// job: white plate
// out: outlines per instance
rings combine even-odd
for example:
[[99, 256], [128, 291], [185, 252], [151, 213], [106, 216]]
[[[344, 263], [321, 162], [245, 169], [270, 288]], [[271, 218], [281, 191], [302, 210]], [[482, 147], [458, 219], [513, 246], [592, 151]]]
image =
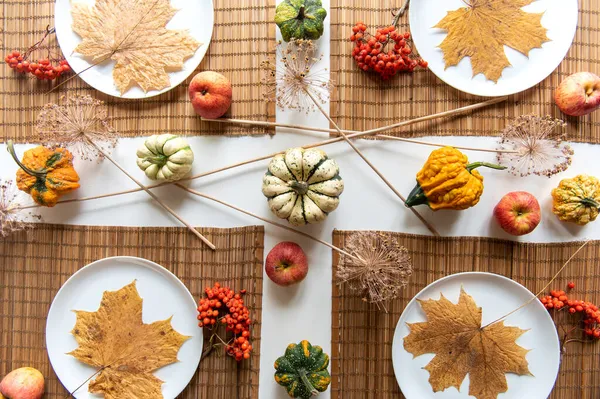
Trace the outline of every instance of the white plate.
[[[409, 327], [405, 324], [426, 321], [426, 317], [416, 299], [440, 299], [440, 292], [453, 303], [457, 303], [461, 285], [482, 309], [482, 324], [491, 322], [515, 309], [534, 296], [529, 290], [513, 280], [495, 274], [479, 272], [457, 273], [438, 280], [426, 287], [410, 301], [399, 319], [395, 332], [392, 347], [392, 356], [395, 375], [401, 389], [407, 399], [464, 399], [473, 397], [468, 395], [469, 379], [468, 374], [460, 388], [460, 392], [453, 387], [441, 392], [434, 393], [428, 381], [429, 373], [424, 368], [435, 355], [427, 354], [415, 358], [403, 348], [403, 340], [409, 333]], [[504, 324], [530, 330], [517, 339], [516, 343], [527, 349], [531, 349], [526, 356], [532, 376], [519, 376], [515, 374], [506, 374], [508, 385], [508, 391], [498, 397], [504, 399], [546, 399], [552, 390], [559, 370], [560, 359], [559, 340], [555, 326], [548, 312], [538, 300], [534, 300], [526, 307], [506, 318]]]
[[[73, 310], [97, 311], [104, 291], [115, 291], [135, 280], [138, 291], [143, 300], [142, 316], [145, 324], [173, 316], [172, 327], [181, 334], [191, 336], [182, 346], [178, 354], [179, 362], [164, 367], [154, 372], [156, 376], [165, 382], [162, 386], [164, 399], [173, 399], [187, 386], [194, 375], [200, 360], [203, 344], [203, 332], [197, 325], [197, 311], [195, 300], [182, 282], [168, 270], [153, 262], [135, 257], [113, 257], [99, 260], [88, 265], [73, 274], [58, 292], [49, 310], [46, 328], [46, 343], [49, 358], [53, 368], [62, 384], [71, 392], [97, 370], [80, 362], [73, 357], [65, 354], [77, 348], [77, 342], [70, 332], [75, 325], [76, 316]], [[78, 399], [99, 397], [89, 393], [87, 383], [73, 395]]]
[[171, 86], [159, 91], [153, 90], [145, 93], [137, 84], [121, 95], [113, 80], [112, 73], [115, 61], [108, 60], [83, 72], [81, 71], [93, 65], [80, 54], [73, 52], [77, 45], [81, 42], [81, 38], [72, 30], [71, 1], [93, 5], [96, 0], [56, 0], [55, 9], [55, 24], [57, 39], [63, 53], [73, 70], [87, 83], [98, 90], [112, 96], [126, 98], [145, 98], [155, 96], [173, 89], [191, 75], [201, 62], [208, 48], [211, 39], [214, 22], [213, 0], [171, 0], [172, 5], [179, 10], [166, 27], [170, 29], [188, 29], [193, 37], [202, 44], [193, 56], [184, 61], [183, 69], [169, 73]]
[[576, 31], [578, 16], [578, 0], [537, 0], [522, 9], [531, 12], [545, 12], [541, 22], [548, 30], [547, 36], [552, 40], [543, 44], [541, 49], [533, 49], [529, 54], [529, 58], [509, 47], [504, 47], [507, 57], [512, 66], [504, 69], [502, 76], [497, 83], [486, 79], [482, 73], [473, 78], [470, 58], [466, 57], [456, 66], [445, 69], [442, 51], [438, 47], [446, 36], [447, 31], [433, 28], [448, 12], [465, 6], [464, 0], [413, 0], [410, 5], [409, 14], [410, 28], [415, 45], [420, 54], [429, 64], [429, 69], [443, 81], [461, 91], [481, 96], [502, 96], [521, 92], [537, 84], [547, 77], [560, 63], [568, 52]]

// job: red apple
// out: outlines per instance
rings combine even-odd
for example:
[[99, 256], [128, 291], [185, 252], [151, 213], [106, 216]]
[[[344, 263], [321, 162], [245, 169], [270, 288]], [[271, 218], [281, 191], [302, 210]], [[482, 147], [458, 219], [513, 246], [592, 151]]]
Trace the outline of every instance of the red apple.
[[590, 72], [579, 72], [569, 76], [562, 81], [555, 92], [554, 98], [557, 105], [565, 114], [572, 116], [580, 116], [589, 114], [600, 107], [600, 77]]
[[511, 192], [505, 195], [496, 206], [493, 213], [496, 219], [504, 231], [512, 235], [518, 236], [527, 234], [533, 231], [537, 226], [541, 219], [541, 212], [539, 204], [537, 200], [532, 194], [521, 191], [516, 192]]
[[210, 71], [204, 71], [194, 76], [189, 86], [189, 98], [196, 113], [204, 118], [211, 119], [215, 119], [224, 115], [230, 107], [232, 100], [232, 87], [230, 81], [224, 76], [216, 72]]
[[0, 381], [0, 397], [4, 396], [10, 399], [40, 399], [44, 392], [44, 377], [37, 369], [29, 367], [24, 367], [13, 370]]
[[308, 263], [307, 258], [303, 250], [298, 244], [291, 242], [280, 242], [268, 253], [265, 263], [265, 269], [268, 276], [273, 282], [279, 285], [284, 286], [292, 285], [301, 281], [305, 278], [308, 272]]

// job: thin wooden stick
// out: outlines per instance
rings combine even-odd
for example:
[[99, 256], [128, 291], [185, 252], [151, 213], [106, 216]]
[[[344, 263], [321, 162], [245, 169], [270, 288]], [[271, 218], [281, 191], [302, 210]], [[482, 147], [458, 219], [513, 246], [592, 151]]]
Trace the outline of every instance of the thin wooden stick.
[[174, 184], [185, 191], [195, 195], [218, 203], [267, 223], [295, 233], [319, 243], [324, 245], [340, 253], [359, 261], [363, 260], [339, 248], [328, 242], [301, 231], [277, 222], [275, 222], [233, 205], [185, 186], [179, 183]]
[[[361, 151], [349, 138], [345, 133], [343, 133], [339, 127], [323, 108], [319, 102], [310, 91], [305, 88], [304, 91], [311, 99], [319, 110], [328, 120], [347, 143], [379, 177], [394, 193], [405, 205], [407, 200], [378, 169], [375, 165], [371, 163]], [[409, 208], [434, 236], [440, 236], [439, 232], [414, 208]]]
[[117, 162], [106, 152], [92, 140], [86, 135], [87, 140], [106, 158], [122, 172], [140, 187], [140, 189], [145, 191], [149, 195], [162, 207], [173, 216], [183, 224], [193, 233], [208, 246], [213, 250], [216, 249], [215, 245], [200, 233], [190, 224], [186, 221], [180, 216], [171, 208], [163, 202], [160, 198], [150, 191], [150, 190], [134, 177], [130, 174]]
[[574, 252], [557, 272], [545, 286], [534, 296], [529, 300], [522, 305], [512, 311], [501, 317], [487, 324], [481, 328], [482, 330], [489, 326], [498, 322], [504, 319], [525, 307], [538, 298], [541, 294], [545, 292], [548, 287], [555, 281], [565, 268], [569, 265], [572, 260], [583, 248], [589, 244], [591, 240], [587, 240]]
[[[369, 130], [362, 132], [357, 132], [347, 135], [348, 138], [353, 138], [371, 135], [381, 131], [392, 129], [392, 128], [406, 126], [439, 118], [457, 115], [493, 104], [506, 100], [506, 97], [499, 97], [485, 102], [474, 104], [464, 107], [427, 116], [401, 122], [394, 125], [387, 126]], [[283, 151], [270, 154], [240, 162], [209, 171], [201, 173], [179, 180], [181, 182], [188, 181], [211, 175], [217, 173], [263, 160], [269, 159]], [[57, 204], [79, 202], [98, 199], [105, 198], [143, 191], [143, 189], [138, 188], [100, 195], [81, 198], [61, 200]], [[305, 149], [323, 146], [343, 141], [344, 137], [338, 137], [302, 146]], [[146, 186], [146, 188], [151, 189], [160, 187], [172, 184], [172, 182], [165, 182]], [[22, 209], [29, 209], [41, 207], [38, 205], [32, 205], [19, 208]], [[285, 127], [298, 126], [281, 124]], [[222, 122], [221, 118], [213, 121]], [[256, 122], [263, 123], [271, 124], [273, 122]], [[331, 129], [320, 129], [327, 132]], [[456, 147], [454, 148], [467, 149], [464, 147]], [[252, 120], [246, 122], [255, 123]], [[302, 127], [296, 127], [298, 130]], [[317, 128], [309, 128], [316, 130]], [[337, 132], [335, 129], [331, 131]]]
[[[343, 133], [347, 134], [349, 138], [360, 137], [370, 135], [375, 135], [376, 137], [416, 144], [440, 147], [444, 147], [448, 144], [428, 142], [407, 138], [378, 134], [376, 133], [444, 117], [454, 116], [505, 101], [508, 97], [499, 97], [487, 101], [470, 105], [452, 110], [400, 122], [390, 125], [368, 130], [363, 132], [340, 129]], [[209, 122], [225, 123], [273, 127], [282, 127], [295, 130], [310, 131], [328, 133], [339, 133], [336, 129], [312, 127], [311, 126], [262, 121], [254, 121], [250, 120], [226, 118], [212, 119], [200, 118], [203, 120]], [[460, 146], [452, 146], [455, 148], [465, 150], [496, 153], [516, 153], [519, 151], [509, 150], [499, 150]], [[338, 137], [335, 142], [344, 140], [343, 137]]]

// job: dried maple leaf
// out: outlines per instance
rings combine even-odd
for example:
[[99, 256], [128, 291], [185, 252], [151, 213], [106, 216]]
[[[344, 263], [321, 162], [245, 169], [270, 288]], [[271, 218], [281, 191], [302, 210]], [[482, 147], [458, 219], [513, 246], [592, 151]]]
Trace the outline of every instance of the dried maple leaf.
[[156, 369], [178, 361], [177, 356], [180, 347], [189, 337], [183, 335], [174, 330], [171, 325], [171, 318], [145, 325], [142, 320], [142, 298], [138, 295], [135, 281], [117, 291], [105, 291], [97, 312], [76, 311], [77, 319], [72, 332], [80, 346], [69, 354], [82, 362], [101, 369], [97, 377], [89, 385], [89, 393], [104, 394], [106, 399], [125, 399], [162, 398], [161, 386], [163, 382], [152, 374]]
[[482, 73], [490, 80], [497, 82], [505, 68], [511, 65], [504, 51], [504, 45], [512, 48], [527, 56], [532, 48], [541, 48], [542, 44], [550, 40], [546, 34], [547, 30], [541, 24], [542, 13], [537, 14], [525, 12], [521, 8], [536, 0], [464, 0], [467, 6], [450, 12], [434, 27], [447, 30], [448, 34], [439, 46], [443, 52], [446, 67], [457, 65], [464, 57], [469, 56], [472, 64], [473, 76]]
[[479, 399], [496, 399], [499, 393], [506, 392], [508, 388], [505, 373], [514, 373], [520, 375], [531, 375], [525, 356], [528, 351], [516, 344], [515, 340], [527, 331], [516, 327], [505, 326], [503, 322], [495, 323], [481, 329], [482, 311], [471, 297], [462, 288], [458, 303], [454, 304], [442, 295], [439, 300], [418, 300], [427, 317], [428, 322], [414, 323], [407, 323], [410, 329], [410, 334], [404, 338], [404, 348], [416, 357], [428, 353], [434, 353], [435, 357], [424, 367], [430, 374], [429, 380], [434, 392], [442, 391], [450, 387], [458, 389], [468, 373], [470, 377], [469, 394]]
[[201, 44], [189, 35], [188, 31], [166, 29], [166, 25], [177, 12], [171, 5], [170, 0], [96, 0], [94, 7], [82, 3], [72, 3], [73, 29], [83, 39], [74, 51], [91, 58], [94, 63], [102, 62], [110, 58], [116, 61], [113, 73], [114, 82], [122, 94], [136, 83], [146, 92], [152, 89], [159, 90], [171, 86], [167, 70], [182, 68], [184, 60], [193, 55]]

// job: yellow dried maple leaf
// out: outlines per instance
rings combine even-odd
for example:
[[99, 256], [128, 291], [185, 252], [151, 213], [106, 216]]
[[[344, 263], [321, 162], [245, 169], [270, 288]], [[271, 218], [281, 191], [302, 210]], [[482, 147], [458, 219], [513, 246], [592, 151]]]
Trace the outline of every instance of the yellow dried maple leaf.
[[188, 30], [176, 30], [166, 29], [167, 24], [178, 11], [171, 6], [170, 0], [96, 0], [93, 7], [77, 2], [72, 3], [73, 30], [83, 39], [74, 51], [91, 58], [93, 63], [97, 63], [112, 59], [116, 61], [113, 72], [113, 76], [116, 86], [122, 94], [136, 83], [146, 92], [153, 89], [160, 90], [170, 86], [170, 82], [167, 70], [182, 69], [184, 60], [192, 56], [201, 44], [188, 34]]
[[532, 48], [541, 48], [542, 44], [550, 40], [546, 35], [547, 29], [540, 24], [543, 13], [529, 13], [520, 9], [536, 0], [464, 0], [467, 6], [450, 12], [434, 27], [447, 30], [448, 34], [439, 46], [444, 54], [445, 67], [455, 66], [465, 57], [470, 56], [474, 76], [482, 72], [490, 80], [497, 82], [505, 68], [511, 65], [505, 53], [504, 45], [512, 48], [527, 56]]
[[458, 389], [468, 373], [470, 377], [469, 394], [479, 399], [496, 399], [499, 393], [506, 392], [508, 388], [505, 373], [514, 373], [520, 375], [531, 375], [525, 356], [528, 351], [516, 344], [515, 340], [527, 331], [516, 327], [505, 326], [503, 322], [495, 323], [481, 329], [482, 311], [471, 297], [462, 288], [458, 303], [454, 304], [442, 295], [439, 300], [418, 300], [427, 317], [428, 322], [408, 323], [410, 334], [404, 338], [404, 348], [415, 357], [428, 353], [434, 353], [435, 357], [424, 367], [430, 374], [429, 380], [434, 392], [442, 391], [450, 387]]
[[101, 369], [97, 376], [89, 385], [89, 393], [103, 394], [106, 399], [148, 399], [163, 398], [161, 388], [163, 382], [152, 374], [156, 369], [178, 361], [177, 354], [181, 346], [189, 337], [180, 334], [171, 327], [171, 318], [145, 325], [142, 320], [142, 299], [139, 295], [134, 282], [116, 291], [105, 291], [97, 312], [76, 311], [77, 320], [72, 332], [80, 347], [69, 353], [82, 362]]

